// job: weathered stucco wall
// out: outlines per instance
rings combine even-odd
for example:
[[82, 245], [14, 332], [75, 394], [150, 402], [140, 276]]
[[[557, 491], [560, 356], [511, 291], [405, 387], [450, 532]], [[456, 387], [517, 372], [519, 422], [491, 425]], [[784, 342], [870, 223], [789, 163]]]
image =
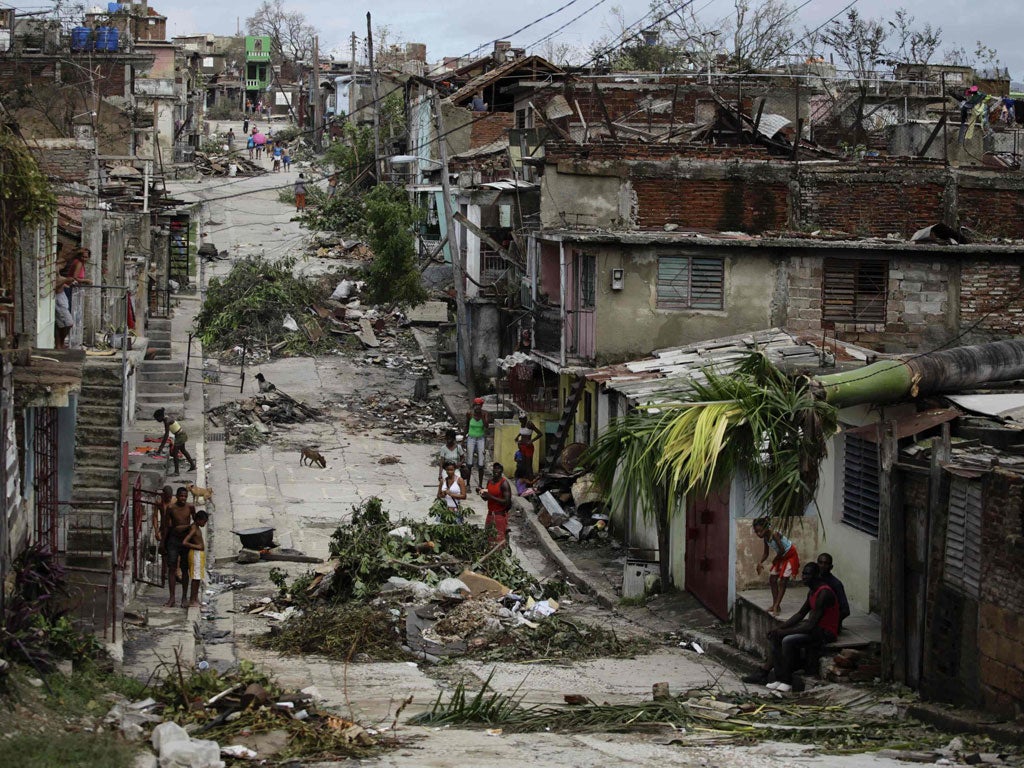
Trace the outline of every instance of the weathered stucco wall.
[[[725, 257], [724, 297], [723, 310], [670, 310], [657, 308], [657, 275], [659, 255], [686, 255], [686, 248], [632, 248], [627, 252], [611, 245], [585, 251], [597, 254], [596, 317], [596, 353], [599, 363], [616, 361], [645, 355], [655, 349], [680, 345], [771, 326], [773, 322], [776, 266], [770, 256], [755, 252], [732, 254], [702, 250], [697, 255], [704, 257], [717, 255]], [[625, 288], [620, 291], [611, 290], [610, 271], [614, 268], [625, 269]]]
[[574, 175], [555, 172], [550, 168], [541, 179], [541, 228], [560, 228], [580, 226], [614, 229], [623, 229], [630, 218], [631, 202], [622, 178], [612, 175]]

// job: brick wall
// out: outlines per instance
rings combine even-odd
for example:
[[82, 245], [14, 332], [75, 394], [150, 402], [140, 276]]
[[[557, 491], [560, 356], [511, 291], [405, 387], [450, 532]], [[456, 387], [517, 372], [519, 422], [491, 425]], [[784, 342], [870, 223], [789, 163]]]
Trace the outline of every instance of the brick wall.
[[1011, 717], [1024, 715], [1024, 517], [1021, 512], [1024, 501], [1024, 479], [1018, 474], [997, 470], [988, 475], [984, 483], [984, 497], [982, 515], [982, 559], [978, 646], [982, 702], [986, 709]]
[[[907, 258], [894, 255], [889, 260], [885, 323], [844, 323], [823, 319], [822, 304], [825, 255], [791, 256], [788, 262], [788, 301], [784, 325], [795, 331], [818, 331], [827, 328], [840, 340], [887, 352], [904, 352], [930, 348], [944, 342], [952, 335], [949, 296], [950, 283], [958, 267], [957, 262]], [[882, 252], [871, 255], [884, 258], [886, 254]]]
[[1015, 238], [1024, 238], [1024, 192], [1015, 189], [963, 188], [958, 189], [958, 205], [960, 224], [989, 236]]
[[721, 146], [657, 144], [653, 145], [621, 140], [606, 139], [583, 145], [561, 141], [549, 141], [545, 147], [545, 160], [550, 163], [572, 160], [589, 161], [625, 161], [634, 160], [655, 162], [676, 160], [718, 160], [741, 159], [766, 161], [773, 158], [766, 148], [759, 146]]
[[965, 259], [961, 265], [960, 306], [960, 317], [963, 328], [975, 326], [977, 331], [998, 334], [1019, 334], [1024, 332], [1024, 270], [1019, 262], [998, 261], [982, 259]]
[[685, 229], [701, 229], [755, 233], [785, 228], [787, 218], [786, 187], [780, 184], [751, 186], [739, 178], [727, 180], [693, 180], [637, 179], [632, 182], [638, 205], [638, 224], [640, 228], [660, 228], [667, 223], [674, 223]]
[[41, 140], [32, 143], [31, 148], [41, 170], [49, 179], [62, 182], [87, 182], [94, 177], [93, 168], [94, 157], [92, 148], [88, 146], [76, 146], [76, 140]]
[[942, 199], [944, 187], [940, 184], [886, 179], [881, 173], [877, 179], [861, 181], [848, 181], [840, 177], [824, 176], [816, 178], [813, 174], [801, 174], [800, 220], [805, 228], [839, 230], [859, 236], [884, 237], [893, 232], [907, 237], [916, 230], [943, 221]]
[[507, 138], [508, 130], [514, 126], [515, 118], [514, 113], [494, 112], [481, 118], [477, 112], [473, 114], [474, 121], [471, 127], [470, 148], [476, 148], [485, 146], [498, 140]]

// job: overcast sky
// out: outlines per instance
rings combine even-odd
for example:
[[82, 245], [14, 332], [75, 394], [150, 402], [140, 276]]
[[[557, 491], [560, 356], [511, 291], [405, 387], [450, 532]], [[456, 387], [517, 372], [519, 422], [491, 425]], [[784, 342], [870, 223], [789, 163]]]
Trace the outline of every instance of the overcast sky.
[[[362, 44], [366, 34], [365, 13], [372, 11], [374, 26], [388, 25], [400, 41], [426, 43], [429, 63], [437, 62], [441, 57], [464, 55], [497, 38], [507, 38], [511, 32], [563, 5], [567, 0], [518, 0], [514, 2], [482, 2], [478, 0], [456, 0], [431, 6], [408, 0], [379, 0], [369, 7], [323, 0], [285, 0], [286, 7], [302, 12], [320, 32], [321, 51], [349, 51], [349, 35], [355, 30]], [[939, 52], [961, 45], [972, 51], [978, 39], [999, 51], [1000, 59], [1016, 81], [1024, 76], [1024, 52], [1017, 51], [1014, 41], [1024, 19], [1024, 4], [999, 0], [904, 0], [860, 0], [856, 6], [863, 16], [881, 16], [902, 5], [921, 23], [928, 22], [943, 29], [943, 43]], [[249, 5], [221, 2], [211, 5], [193, 0], [151, 0], [151, 4], [168, 17], [169, 35], [200, 33], [233, 34], [239, 24], [244, 31], [246, 14], [258, 5], [257, 0], [249, 0]], [[607, 0], [557, 34], [553, 40], [586, 49], [591, 42], [620, 28], [611, 16], [611, 7], [618, 6], [628, 24], [641, 19], [648, 11], [648, 0]], [[515, 47], [527, 47], [593, 5], [598, 0], [576, 0], [567, 9], [510, 38]], [[843, 8], [849, 0], [811, 0], [798, 14], [798, 27], [815, 27]], [[732, 0], [694, 0], [700, 16], [709, 21], [725, 16], [732, 8]]]

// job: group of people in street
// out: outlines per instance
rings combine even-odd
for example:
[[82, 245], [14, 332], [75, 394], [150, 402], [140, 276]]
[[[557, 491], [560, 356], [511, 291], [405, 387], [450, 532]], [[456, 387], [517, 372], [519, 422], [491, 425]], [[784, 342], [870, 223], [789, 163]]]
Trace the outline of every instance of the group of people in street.
[[152, 522], [169, 589], [169, 598], [164, 607], [174, 607], [177, 585], [181, 583], [181, 596], [180, 607], [199, 607], [199, 596], [202, 584], [208, 580], [206, 573], [206, 551], [203, 530], [210, 517], [204, 509], [197, 510], [194, 505], [188, 502], [188, 490], [184, 487], [178, 487], [172, 496], [172, 487], [168, 485], [163, 488], [160, 499], [155, 507]]
[[[476, 492], [487, 504], [485, 527], [492, 531], [492, 542], [498, 543], [507, 541], [508, 517], [512, 504], [512, 490], [503, 465], [497, 461], [492, 464], [490, 477], [485, 480], [487, 436], [491, 428], [491, 416], [484, 408], [484, 398], [475, 398], [465, 417], [465, 446], [462, 437], [454, 430], [447, 430], [444, 443], [437, 453], [438, 479], [437, 498], [443, 500], [451, 511], [458, 513], [469, 494], [473, 467], [477, 467]], [[517, 438], [516, 467], [515, 478], [520, 496], [533, 482], [534, 443], [543, 434], [525, 415], [520, 418], [520, 428]]]
[[766, 684], [769, 689], [785, 692], [802, 688], [802, 681], [795, 673], [802, 663], [804, 669], [813, 671], [821, 648], [836, 641], [842, 630], [842, 623], [850, 614], [850, 607], [843, 584], [833, 573], [833, 559], [830, 553], [820, 553], [815, 562], [806, 563], [801, 570], [798, 552], [793, 542], [780, 531], [772, 528], [770, 520], [762, 517], [753, 522], [753, 531], [764, 543], [763, 554], [756, 567], [759, 574], [763, 572], [763, 564], [773, 552], [769, 581], [773, 600], [769, 613], [777, 617], [790, 579], [799, 575], [808, 592], [800, 609], [784, 622], [772, 628], [767, 634], [770, 645], [768, 656], [756, 672], [743, 678], [744, 683]]

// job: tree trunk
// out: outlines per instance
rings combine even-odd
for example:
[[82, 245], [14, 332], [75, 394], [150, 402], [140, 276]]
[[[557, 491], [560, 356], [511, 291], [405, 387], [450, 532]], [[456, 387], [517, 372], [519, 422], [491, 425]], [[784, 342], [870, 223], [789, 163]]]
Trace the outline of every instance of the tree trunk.
[[862, 368], [835, 374], [814, 377], [812, 383], [818, 397], [839, 408], [868, 403], [885, 403], [918, 396], [954, 392], [995, 382], [1024, 378], [1024, 340], [1008, 340], [979, 345], [962, 347], [920, 355], [906, 355], [899, 358], [881, 361]]

